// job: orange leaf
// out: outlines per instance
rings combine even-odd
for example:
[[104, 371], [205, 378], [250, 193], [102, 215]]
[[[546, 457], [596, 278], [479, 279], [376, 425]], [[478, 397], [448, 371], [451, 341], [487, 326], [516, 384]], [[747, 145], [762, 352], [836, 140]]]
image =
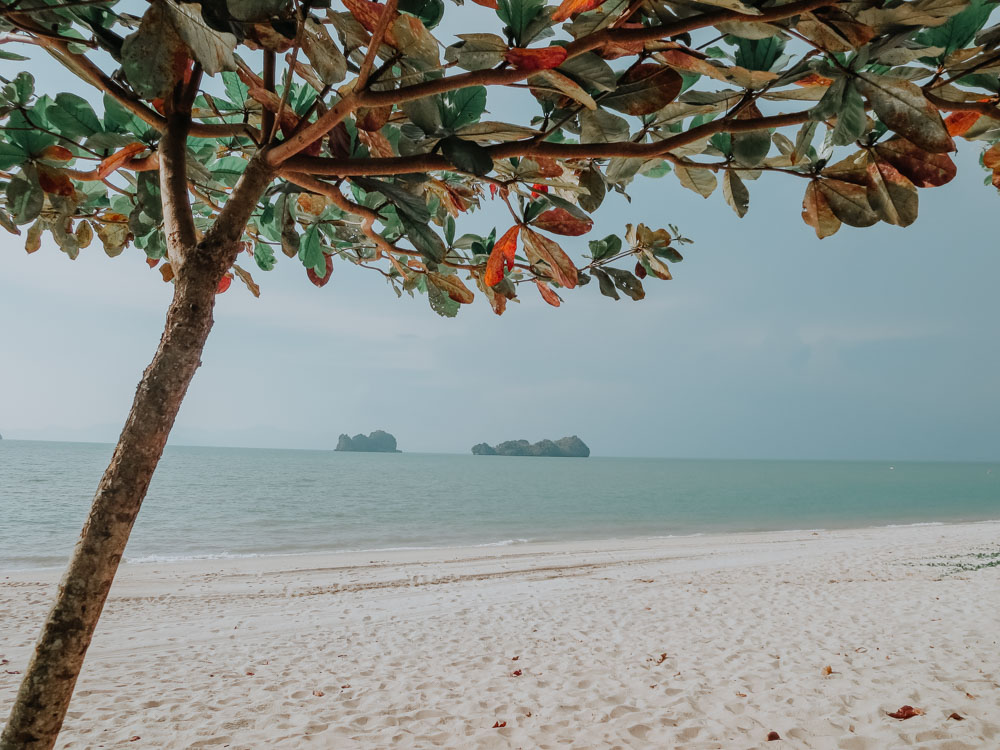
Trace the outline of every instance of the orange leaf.
[[889, 713], [886, 715], [901, 720], [906, 720], [924, 714], [924, 710], [907, 705], [903, 705], [898, 711]]
[[75, 190], [69, 176], [62, 170], [50, 167], [44, 164], [37, 164], [38, 181], [44, 192], [53, 195], [68, 197], [74, 195]]
[[565, 209], [557, 207], [544, 212], [538, 216], [532, 223], [539, 228], [557, 234], [567, 236], [577, 236], [585, 234], [591, 230], [593, 223], [591, 219], [578, 218]]
[[174, 272], [171, 264], [169, 262], [160, 266], [159, 270], [161, 274], [162, 278], [164, 282], [170, 282], [174, 277]]
[[507, 723], [506, 721], [501, 722], [497, 721], [493, 726], [492, 728], [501, 728], [506, 727]]
[[38, 156], [42, 159], [57, 161], [68, 161], [74, 158], [73, 153], [68, 149], [62, 146], [56, 145], [50, 145], [43, 150]]
[[98, 178], [103, 180], [119, 168], [134, 156], [148, 148], [144, 143], [138, 142], [134, 142], [127, 145], [118, 151], [102, 160], [97, 170]]
[[498, 5], [497, 0], [471, 0], [476, 4], [489, 8], [496, 10], [498, 9]]
[[[231, 273], [226, 273], [221, 279], [218, 285], [216, 294], [221, 294], [228, 290], [232, 282], [233, 276]], [[246, 674], [251, 676], [255, 673], [251, 672], [247, 672]]]
[[552, 16], [552, 21], [556, 23], [564, 21], [576, 14], [592, 10], [602, 4], [603, 0], [563, 0]]
[[578, 277], [577, 269], [570, 258], [556, 242], [525, 227], [522, 237], [523, 246], [528, 257], [532, 264], [536, 264], [540, 261], [544, 261], [549, 267], [549, 272], [554, 280], [567, 289], [572, 289], [577, 285]]
[[983, 154], [983, 163], [986, 168], [994, 170], [1000, 167], [1000, 144], [996, 144], [987, 149]]
[[488, 260], [483, 282], [488, 286], [493, 286], [504, 279], [504, 265], [508, 270], [513, 269], [518, 237], [520, 230], [520, 225], [515, 225], [505, 232], [495, 244]]
[[802, 217], [804, 221], [815, 229], [818, 238], [822, 239], [835, 233], [839, 230], [841, 223], [831, 209], [827, 200], [823, 194], [818, 181], [811, 181], [807, 188], [803, 202]]
[[567, 49], [557, 45], [544, 48], [533, 49], [513, 48], [505, 52], [505, 59], [509, 64], [518, 69], [531, 71], [557, 68], [567, 57]]
[[928, 152], [905, 138], [897, 137], [876, 145], [875, 151], [883, 159], [891, 164], [918, 188], [941, 186], [951, 181], [957, 173], [956, 165], [948, 155]]
[[822, 76], [812, 72], [811, 74], [800, 79], [794, 82], [797, 85], [803, 87], [814, 87], [818, 86], [827, 87], [833, 83], [833, 79]]
[[949, 134], [954, 137], [961, 136], [965, 133], [977, 122], [981, 115], [977, 112], [956, 111], [947, 116], [944, 122]]
[[536, 279], [534, 280], [543, 299], [549, 304], [555, 307], [560, 307], [561, 301], [557, 294], [551, 289], [548, 284], [540, 280]]
[[376, 26], [383, 10], [384, 6], [379, 3], [368, 0], [343, 0], [344, 5], [355, 19], [370, 32], [374, 32]]
[[147, 257], [146, 260], [147, 265], [152, 269], [156, 267], [159, 263], [161, 259], [156, 259]]

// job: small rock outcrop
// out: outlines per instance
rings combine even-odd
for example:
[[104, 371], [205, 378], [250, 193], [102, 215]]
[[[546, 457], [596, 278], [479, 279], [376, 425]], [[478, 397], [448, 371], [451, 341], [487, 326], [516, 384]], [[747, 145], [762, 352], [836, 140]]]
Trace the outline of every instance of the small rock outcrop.
[[545, 439], [533, 444], [525, 440], [518, 440], [506, 441], [493, 446], [483, 443], [475, 445], [471, 450], [474, 455], [534, 456], [543, 457], [590, 457], [590, 448], [576, 435], [562, 438], [556, 441]]
[[382, 430], [376, 430], [368, 435], [356, 434], [353, 438], [346, 434], [341, 434], [335, 450], [346, 452], [371, 452], [398, 453], [396, 437]]

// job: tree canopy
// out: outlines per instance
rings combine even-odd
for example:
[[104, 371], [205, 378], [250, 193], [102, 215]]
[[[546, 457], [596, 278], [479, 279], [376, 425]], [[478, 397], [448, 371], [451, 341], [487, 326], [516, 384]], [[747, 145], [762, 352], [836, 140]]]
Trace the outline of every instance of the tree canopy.
[[[446, 12], [446, 0], [221, 0], [214, 2], [80, 0], [8, 0], [2, 12], [1, 57], [18, 61], [17, 42], [43, 49], [102, 96], [100, 105], [75, 92], [39, 93], [30, 72], [22, 72], [0, 88], [0, 223], [34, 253], [46, 231], [70, 258], [97, 240], [111, 257], [135, 245], [169, 282], [183, 261], [171, 247], [171, 236], [194, 243], [231, 210], [240, 252], [218, 286], [223, 292], [235, 277], [260, 294], [250, 269], [271, 270], [281, 255], [298, 259], [315, 285], [325, 286], [342, 260], [380, 272], [397, 294], [423, 292], [436, 313], [451, 316], [481, 293], [498, 315], [528, 284], [556, 307], [563, 292], [594, 280], [606, 297], [642, 299], [645, 279], [669, 279], [685, 240], [673, 226], [628, 224], [620, 235], [580, 239], [592, 231], [594, 214], [610, 192], [627, 194], [633, 180], [652, 178], [664, 193], [680, 185], [707, 198], [716, 193], [741, 217], [749, 210], [752, 183], [767, 171], [803, 180], [802, 218], [821, 239], [849, 226], [909, 225], [917, 218], [919, 189], [943, 185], [955, 176], [954, 137], [984, 141], [983, 166], [999, 169], [1000, 26], [986, 27], [995, 4], [978, 0], [703, 0], [562, 0], [473, 0], [496, 15], [493, 31], [434, 36]], [[472, 214], [486, 201], [501, 201], [510, 210], [510, 224], [486, 232]], [[527, 107], [489, 109], [498, 87], [516, 88]], [[161, 191], [173, 189], [189, 204], [166, 216]], [[255, 190], [239, 188], [249, 164], [265, 171]]]

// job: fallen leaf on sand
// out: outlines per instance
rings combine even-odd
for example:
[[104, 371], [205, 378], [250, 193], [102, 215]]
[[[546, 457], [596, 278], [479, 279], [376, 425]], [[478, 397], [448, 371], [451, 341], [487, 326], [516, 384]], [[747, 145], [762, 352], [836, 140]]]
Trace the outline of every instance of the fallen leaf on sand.
[[966, 697], [970, 699], [976, 699], [976, 696], [975, 696], [970, 693], [966, 692]]
[[507, 723], [506, 721], [501, 722], [497, 721], [493, 726], [492, 728], [502, 728], [506, 727]]
[[517, 656], [512, 657], [511, 661], [516, 661], [520, 659], [519, 655]]
[[522, 670], [519, 669], [512, 672], [511, 675], [516, 677], [522, 675]]
[[326, 694], [323, 691], [319, 690], [312, 690], [312, 695], [316, 697], [322, 697]]
[[777, 741], [781, 739], [779, 734], [774, 731], [770, 731], [767, 737], [767, 741]]
[[248, 676], [254, 676], [255, 674], [255, 673], [251, 671], [247, 671], [245, 674]]
[[659, 665], [666, 661], [668, 657], [666, 653], [661, 653], [658, 658], [654, 659], [652, 658], [649, 660], [654, 661], [655, 665]]
[[958, 721], [964, 721], [965, 717], [962, 716], [956, 712], [953, 712], [953, 713], [949, 715], [948, 719], [952, 719]]
[[739, 692], [736, 692], [736, 696], [742, 698], [748, 697], [746, 693]]
[[823, 668], [823, 674], [827, 676], [832, 674], [833, 671], [831, 666], [828, 665]]
[[141, 739], [141, 737], [137, 735], [136, 735], [129, 738], [129, 742], [132, 742], [137, 741]]
[[348, 682], [348, 684], [341, 685], [341, 689], [346, 689], [351, 687], [351, 686]]
[[888, 716], [901, 720], [909, 719], [924, 714], [923, 710], [908, 705], [904, 705], [896, 712], [887, 713]]

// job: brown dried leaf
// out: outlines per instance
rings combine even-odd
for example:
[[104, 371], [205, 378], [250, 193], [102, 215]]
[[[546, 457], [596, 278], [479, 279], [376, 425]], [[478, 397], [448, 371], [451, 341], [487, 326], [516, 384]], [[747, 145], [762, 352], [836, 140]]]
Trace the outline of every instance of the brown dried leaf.
[[888, 713], [886, 714], [892, 718], [902, 720], [906, 720], [918, 716], [923, 715], [924, 711], [918, 708], [913, 707], [909, 705], [903, 705], [901, 708], [894, 712]]

